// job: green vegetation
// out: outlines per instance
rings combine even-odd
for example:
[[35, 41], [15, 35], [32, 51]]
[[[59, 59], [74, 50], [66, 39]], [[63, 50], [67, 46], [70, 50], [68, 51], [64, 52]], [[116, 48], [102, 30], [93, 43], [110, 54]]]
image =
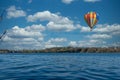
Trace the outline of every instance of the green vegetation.
[[109, 48], [106, 47], [102, 48], [98, 47], [100, 48], [95, 47], [89, 48], [88, 46], [88, 48], [74, 47], [53, 47], [55, 48], [50, 48], [39, 50], [0, 50], [0, 53], [103, 53], [116, 52], [120, 52], [120, 47], [107, 47]]

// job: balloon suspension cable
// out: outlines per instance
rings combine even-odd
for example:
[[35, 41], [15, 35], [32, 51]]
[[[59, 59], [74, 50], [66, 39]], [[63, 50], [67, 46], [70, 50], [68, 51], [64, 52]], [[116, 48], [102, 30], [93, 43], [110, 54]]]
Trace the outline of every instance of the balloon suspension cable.
[[92, 28], [90, 28], [90, 31], [92, 31]]
[[1, 42], [2, 41], [7, 33], [7, 30], [5, 30], [0, 37]]

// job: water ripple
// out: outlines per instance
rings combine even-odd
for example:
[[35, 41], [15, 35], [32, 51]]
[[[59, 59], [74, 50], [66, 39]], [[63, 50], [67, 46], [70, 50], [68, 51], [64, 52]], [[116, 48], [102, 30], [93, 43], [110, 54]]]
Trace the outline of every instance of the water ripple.
[[66, 54], [36, 54], [29, 55], [23, 54], [14, 54], [10, 55], [6, 54], [7, 55], [0, 55], [0, 80], [120, 80], [120, 62], [119, 64], [120, 59], [120, 55], [112, 54], [106, 55], [94, 54]]

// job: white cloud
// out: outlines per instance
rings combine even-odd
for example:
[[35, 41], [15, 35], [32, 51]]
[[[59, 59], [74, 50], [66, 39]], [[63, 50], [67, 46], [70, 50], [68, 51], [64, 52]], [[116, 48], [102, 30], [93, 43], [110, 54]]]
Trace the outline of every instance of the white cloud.
[[71, 31], [75, 29], [76, 29], [73, 24], [62, 24], [51, 22], [50, 21], [47, 25], [48, 29], [54, 30], [57, 31], [65, 31], [63, 30], [67, 31]]
[[32, 31], [29, 31], [24, 28], [20, 28], [19, 26], [15, 26], [15, 28], [14, 26], [8, 35], [11, 37], [16, 38], [23, 38], [36, 37], [43, 37], [43, 35], [39, 32], [32, 30], [34, 31], [30, 30]]
[[90, 31], [90, 28], [89, 27], [81, 26], [82, 25], [77, 25], [77, 29], [80, 29], [80, 32], [91, 32], [91, 33], [94, 32], [100, 34], [105, 34], [111, 36], [116, 35], [120, 35], [120, 25], [118, 24], [111, 24], [113, 25], [105, 24], [99, 24], [95, 26], [92, 31]]
[[88, 39], [84, 40], [76, 41], [71, 41], [69, 42], [69, 46], [76, 47], [103, 47], [104, 43], [105, 44], [107, 43], [105, 41], [98, 39], [100, 40], [96, 39]]
[[40, 25], [37, 26], [36, 24], [37, 27], [33, 28], [32, 26], [35, 26], [33, 25], [31, 26], [28, 27], [28, 26], [24, 28], [20, 28], [19, 26], [14, 26], [12, 29], [8, 30], [8, 31], [4, 39], [3, 40], [1, 45], [0, 48], [15, 49], [41, 49], [44, 47], [42, 46], [43, 44], [44, 37], [43, 34], [41, 33], [42, 32], [34, 29], [38, 29], [44, 26]]
[[112, 38], [112, 36], [107, 34], [91, 34], [93, 35], [89, 35], [86, 37], [93, 39], [93, 38], [96, 39], [107, 39]]
[[20, 9], [16, 9], [16, 7], [14, 6], [10, 6], [7, 10], [7, 18], [13, 18], [22, 17], [26, 16], [26, 12]]
[[61, 47], [65, 45], [63, 44], [68, 40], [65, 38], [52, 38], [46, 42], [45, 43], [45, 48], [57, 47]]
[[63, 3], [68, 4], [69, 4], [75, 0], [62, 0]]
[[0, 47], [2, 49], [6, 48], [4, 49], [16, 49], [14, 50], [19, 49], [42, 49], [43, 48], [42, 43], [42, 41], [38, 41], [37, 39], [32, 37], [30, 38], [31, 37], [25, 38], [13, 38], [9, 36], [7, 36], [4, 38], [4, 42], [3, 40]]
[[[119, 40], [118, 40], [120, 36], [120, 25], [118, 24], [114, 24], [110, 25], [106, 24], [98, 24], [100, 25], [96, 25], [91, 32], [89, 27], [85, 27], [80, 25], [79, 24], [77, 28], [80, 29], [81, 34], [83, 32], [85, 32], [83, 33], [88, 32], [88, 34], [86, 34], [84, 38], [86, 40], [83, 40], [79, 43], [81, 43], [81, 46], [87, 45], [88, 46], [98, 46], [96, 45], [101, 46], [109, 46], [117, 42], [119, 42]], [[109, 41], [112, 40], [114, 41]]]
[[[69, 4], [75, 1], [81, 1], [79, 0], [61, 0], [63, 3], [68, 4]], [[97, 2], [102, 1], [100, 0], [82, 0], [85, 2], [94, 2], [92, 3]]]
[[63, 17], [57, 14], [53, 13], [52, 13], [49, 11], [44, 11], [42, 12], [38, 12], [33, 15], [29, 15], [27, 18], [28, 22], [34, 22], [38, 20], [43, 21], [52, 21], [56, 23], [61, 23], [62, 25], [62, 23], [66, 24], [71, 23], [72, 25], [73, 21], [69, 20], [67, 17]]
[[[5, 48], [10, 49], [16, 49], [14, 50], [19, 49], [41, 49], [55, 47], [59, 47], [64, 46], [64, 43], [68, 41], [67, 40], [66, 38], [52, 38], [45, 42], [44, 39], [44, 37], [42, 33], [41, 32], [45, 29], [43, 27], [40, 23], [40, 25], [35, 25], [29, 26], [22, 28], [21, 28], [18, 26], [14, 26], [12, 29], [8, 30], [8, 32], [3, 40], [3, 41], [0, 47], [2, 49], [7, 49]], [[43, 29], [42, 31], [35, 30], [41, 28]], [[33, 26], [38, 26], [34, 28], [33, 27]]]
[[29, 31], [39, 31], [37, 32], [41, 31], [44, 31], [45, 30], [45, 26], [41, 25], [42, 24], [37, 25], [34, 24], [30, 26], [27, 26], [25, 29]]
[[120, 47], [120, 42], [114, 42], [114, 43], [107, 45], [109, 46], [113, 46]]
[[68, 40], [65, 38], [51, 38], [51, 39], [47, 41], [50, 43], [57, 43], [66, 42]]
[[102, 0], [83, 0], [86, 2], [97, 2]]
[[90, 28], [88, 27], [81, 26], [81, 28], [80, 26], [81, 32], [90, 32]]
[[78, 47], [78, 45], [76, 41], [70, 41], [69, 44], [69, 46], [76, 47]]
[[95, 29], [93, 29], [93, 32], [108, 33], [112, 34], [113, 33], [119, 33], [120, 31], [120, 25], [119, 24], [107, 25], [109, 24], [106, 24], [102, 25], [97, 25]]
[[54, 20], [59, 18], [58, 17], [56, 14], [52, 14], [52, 13], [48, 11], [44, 11], [42, 12], [38, 12], [33, 15], [29, 15], [27, 18], [28, 22], [34, 22], [38, 20], [43, 21], [51, 21], [49, 20], [56, 21]]
[[52, 13], [49, 11], [44, 11], [42, 12], [38, 12], [33, 15], [29, 15], [27, 18], [27, 21], [30, 22], [34, 22], [38, 20], [43, 21], [48, 21], [47, 25], [45, 25], [49, 28], [48, 29], [59, 31], [71, 31], [75, 29], [76, 29], [74, 24], [72, 23], [74, 22], [66, 17], [60, 16], [60, 15], [56, 13]]
[[54, 45], [50, 43], [46, 43], [45, 46], [45, 48], [49, 48], [56, 47], [60, 47], [58, 45]]
[[80, 41], [78, 42], [78, 46], [81, 47], [102, 47], [107, 44], [106, 43], [106, 42], [102, 40], [98, 39], [100, 40], [96, 39], [87, 39], [89, 40]]
[[57, 47], [61, 47], [63, 45], [54, 44], [47, 42], [45, 42], [44, 47], [44, 48], [48, 48]]
[[28, 3], [32, 3], [32, 0], [28, 0]]

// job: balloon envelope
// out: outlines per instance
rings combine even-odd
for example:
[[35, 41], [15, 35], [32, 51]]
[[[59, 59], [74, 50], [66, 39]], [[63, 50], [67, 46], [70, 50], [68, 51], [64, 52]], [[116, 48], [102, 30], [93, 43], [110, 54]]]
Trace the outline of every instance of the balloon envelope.
[[95, 26], [99, 19], [98, 14], [95, 12], [88, 12], [88, 13], [84, 15], [84, 18], [86, 22], [91, 29]]

